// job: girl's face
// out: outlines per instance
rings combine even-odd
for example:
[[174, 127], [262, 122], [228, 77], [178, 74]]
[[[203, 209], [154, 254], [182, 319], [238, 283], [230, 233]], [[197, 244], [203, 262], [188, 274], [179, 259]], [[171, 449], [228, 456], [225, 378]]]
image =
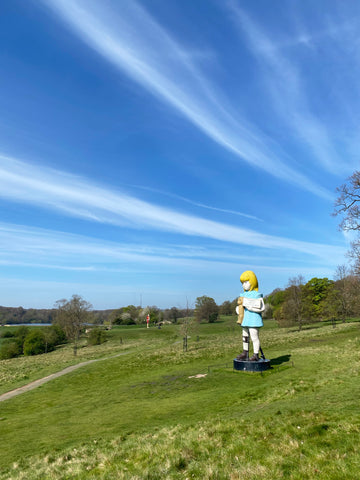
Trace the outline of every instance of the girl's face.
[[251, 285], [249, 281], [247, 280], [243, 282], [242, 283], [243, 287], [245, 291], [249, 291], [251, 287]]

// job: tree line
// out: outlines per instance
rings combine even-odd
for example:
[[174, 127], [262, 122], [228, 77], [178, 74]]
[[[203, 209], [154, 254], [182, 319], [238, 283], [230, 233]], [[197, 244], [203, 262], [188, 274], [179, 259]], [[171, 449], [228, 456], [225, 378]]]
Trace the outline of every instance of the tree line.
[[0, 325], [9, 324], [21, 324], [42, 323], [46, 324], [48, 323], [52, 323], [54, 316], [55, 309], [25, 309], [22, 307], [10, 307], [0, 306]]
[[274, 318], [280, 327], [297, 326], [301, 330], [303, 325], [320, 321], [331, 321], [335, 327], [337, 319], [344, 322], [350, 318], [355, 317], [360, 315], [360, 281], [359, 277], [351, 273], [346, 266], [342, 266], [337, 269], [334, 281], [327, 278], [319, 278], [315, 277], [306, 282], [301, 275], [290, 279], [285, 289], [277, 289], [265, 298], [266, 309], [264, 314], [264, 318]]
[[[231, 302], [224, 302], [223, 306], [217, 306], [214, 299], [206, 296], [196, 298], [195, 308], [188, 306], [184, 308], [176, 307], [161, 309], [155, 305], [142, 307], [141, 306], [129, 305], [115, 309], [101, 310], [93, 310], [91, 305], [87, 318], [87, 322], [92, 324], [133, 325], [146, 323], [146, 319], [149, 314], [151, 324], [157, 324], [165, 322], [177, 323], [181, 319], [190, 316], [194, 316], [196, 311], [196, 316], [198, 320], [216, 321], [217, 314], [234, 314], [230, 307]], [[63, 299], [55, 302], [55, 308], [51, 309], [25, 309], [22, 307], [6, 307], [0, 306], [0, 325], [28, 324], [37, 323], [50, 324], [54, 323], [60, 306], [66, 304], [67, 300]]]

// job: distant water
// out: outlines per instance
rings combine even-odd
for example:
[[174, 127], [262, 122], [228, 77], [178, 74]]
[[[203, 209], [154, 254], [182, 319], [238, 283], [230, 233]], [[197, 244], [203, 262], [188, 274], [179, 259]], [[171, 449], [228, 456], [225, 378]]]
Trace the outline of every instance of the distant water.
[[6, 324], [3, 326], [7, 327], [11, 327], [28, 326], [50, 326], [53, 324], [49, 323], [21, 323], [19, 324]]

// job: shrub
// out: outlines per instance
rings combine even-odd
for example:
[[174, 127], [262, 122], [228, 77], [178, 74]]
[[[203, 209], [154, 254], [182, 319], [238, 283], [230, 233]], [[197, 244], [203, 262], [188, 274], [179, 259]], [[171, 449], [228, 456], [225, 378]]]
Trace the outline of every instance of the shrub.
[[12, 332], [13, 331], [7, 330], [3, 332], [0, 336], [2, 338], [12, 338], [16, 335]]
[[23, 349], [24, 355], [28, 356], [32, 355], [36, 355], [40, 354], [45, 353], [46, 349], [46, 344], [44, 332], [38, 329], [36, 329], [31, 331], [26, 337], [24, 342]]
[[43, 333], [45, 341], [45, 353], [49, 352], [54, 350], [56, 346], [67, 342], [65, 333], [61, 328], [60, 326], [56, 325], [51, 325], [53, 326], [46, 327], [40, 330], [43, 332]]
[[18, 327], [15, 332], [15, 337], [23, 344], [25, 339], [29, 332], [29, 328], [27, 326], [23, 326]]
[[136, 325], [136, 321], [132, 318], [127, 318], [129, 319], [124, 319], [120, 320], [118, 324], [121, 325]]
[[48, 329], [53, 332], [56, 336], [56, 343], [54, 344], [58, 345], [62, 344], [67, 343], [67, 340], [65, 332], [59, 325], [55, 324], [45, 328]]
[[214, 312], [209, 315], [209, 323], [215, 323], [217, 321], [218, 317], [218, 312]]
[[95, 329], [90, 330], [88, 340], [88, 345], [99, 345], [105, 342], [106, 340], [106, 333], [104, 330], [97, 328], [93, 328]]
[[3, 342], [0, 348], [0, 359], [8, 359], [16, 357], [22, 354], [22, 344], [16, 339], [10, 339], [12, 340], [7, 340]]

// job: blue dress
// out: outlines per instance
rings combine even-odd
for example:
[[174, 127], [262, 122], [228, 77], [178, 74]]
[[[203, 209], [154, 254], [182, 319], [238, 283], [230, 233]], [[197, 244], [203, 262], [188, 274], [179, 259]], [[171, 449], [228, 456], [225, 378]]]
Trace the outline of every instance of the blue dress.
[[[241, 326], [243, 327], [258, 328], [263, 326], [263, 324], [262, 315], [259, 313], [250, 311], [246, 309], [246, 306], [244, 309], [244, 318]], [[263, 296], [262, 294], [255, 290], [251, 290], [253, 291], [245, 291], [241, 296], [245, 298], [262, 298]]]

